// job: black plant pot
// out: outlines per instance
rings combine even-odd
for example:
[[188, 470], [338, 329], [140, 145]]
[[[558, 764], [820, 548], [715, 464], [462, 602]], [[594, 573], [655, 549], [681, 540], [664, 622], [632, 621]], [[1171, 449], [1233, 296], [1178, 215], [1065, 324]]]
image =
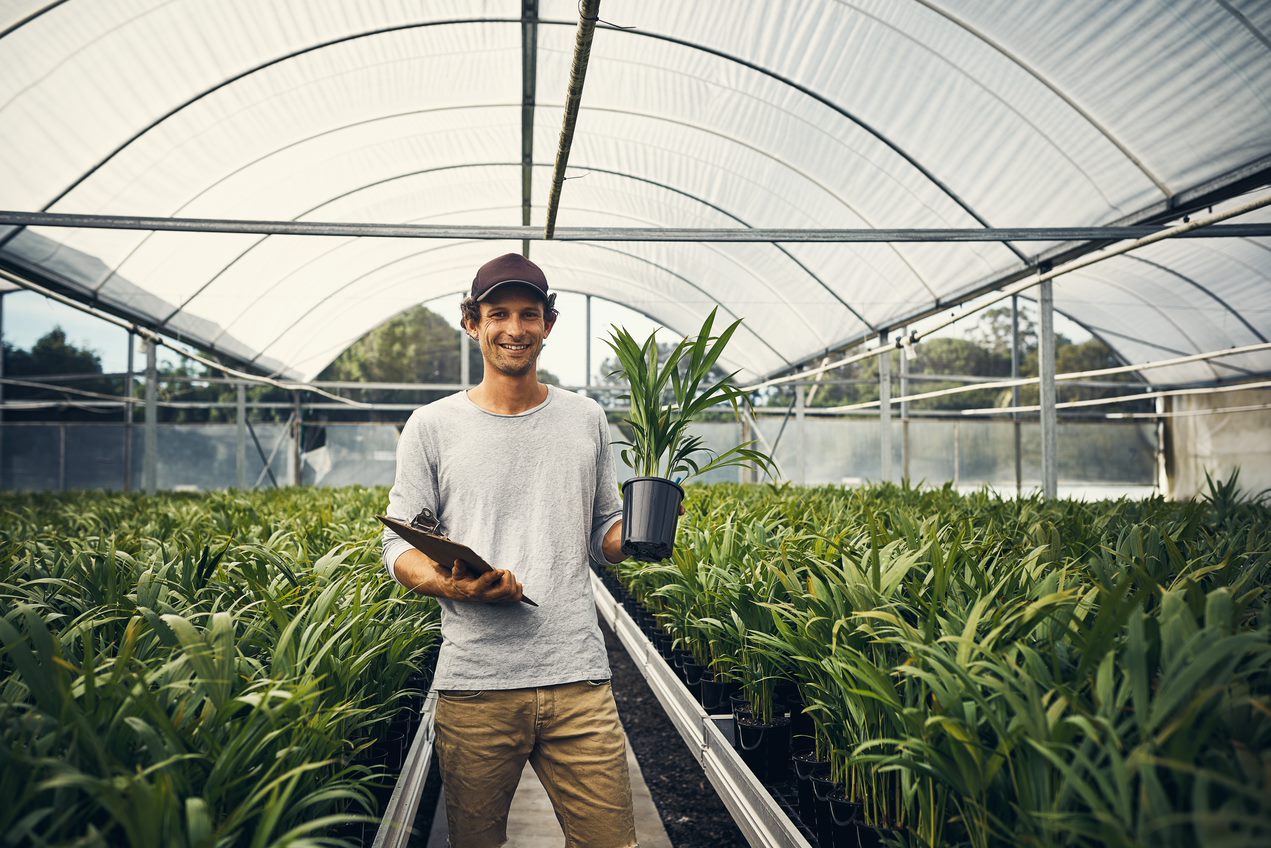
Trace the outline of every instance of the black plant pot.
[[623, 520], [622, 553], [641, 561], [658, 562], [671, 556], [674, 544], [679, 515], [679, 508], [685, 494], [683, 489], [673, 481], [658, 477], [635, 477], [623, 482]]
[[693, 691], [698, 690], [704, 673], [703, 667], [697, 663], [690, 654], [683, 664], [684, 678], [686, 686]]
[[834, 825], [829, 800], [832, 795], [841, 794], [841, 789], [827, 774], [823, 776], [812, 776], [810, 780], [812, 784], [815, 828], [819, 845], [823, 848], [832, 848], [834, 844]]
[[815, 747], [815, 728], [811, 716], [805, 712], [803, 702], [799, 700], [789, 704], [792, 727], [792, 750], [797, 752]]
[[776, 717], [769, 723], [758, 722], [751, 716], [743, 716], [738, 721], [738, 746], [742, 759], [761, 782], [767, 784], [785, 783], [789, 779], [790, 753], [790, 721], [786, 716]]
[[829, 778], [829, 762], [816, 759], [815, 750], [799, 753], [795, 753], [792, 758], [796, 780], [799, 805], [799, 815], [804, 825], [811, 829], [815, 829], [816, 823], [815, 798], [812, 783], [812, 777]]
[[672, 646], [674, 641], [673, 637], [663, 631], [659, 631], [654, 634], [653, 640], [654, 644], [660, 655], [669, 660], [671, 658], [673, 650]]
[[740, 720], [744, 717], [750, 717], [752, 712], [745, 694], [740, 692], [735, 692], [728, 696], [728, 703], [733, 716], [733, 747], [740, 750]]
[[829, 796], [828, 801], [831, 821], [833, 825], [833, 848], [859, 848], [866, 845], [880, 845], [878, 832], [864, 824], [862, 805], [847, 800], [843, 793], [839, 791]]
[[715, 714], [731, 706], [728, 700], [728, 687], [726, 682], [718, 679], [710, 669], [703, 669], [699, 685], [699, 701], [705, 711], [709, 714]]

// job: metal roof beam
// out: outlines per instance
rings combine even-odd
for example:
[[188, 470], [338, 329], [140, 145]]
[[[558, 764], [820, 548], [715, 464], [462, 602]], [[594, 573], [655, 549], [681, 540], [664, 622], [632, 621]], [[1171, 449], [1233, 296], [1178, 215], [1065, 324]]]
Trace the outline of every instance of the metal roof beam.
[[[90, 215], [0, 210], [0, 225], [55, 227], [281, 235], [389, 237], [431, 239], [596, 241], [742, 243], [829, 243], [1065, 241], [1096, 240], [1103, 242], [1142, 238], [1163, 230], [1156, 225], [1013, 228], [798, 229], [770, 228], [684, 228], [576, 227], [555, 229], [551, 235], [531, 227], [495, 227], [475, 225], [421, 225], [203, 218], [179, 218], [114, 215]], [[1271, 237], [1271, 222], [1217, 225], [1173, 236], [1177, 238], [1248, 238]], [[999, 279], [980, 285], [973, 293], [955, 296], [967, 299], [1001, 287], [1014, 279]], [[955, 298], [944, 298], [936, 311], [955, 305]], [[896, 326], [918, 318], [897, 319]], [[1079, 255], [1091, 252], [1092, 248], [1080, 250]], [[1024, 269], [1017, 279], [1030, 274]]]

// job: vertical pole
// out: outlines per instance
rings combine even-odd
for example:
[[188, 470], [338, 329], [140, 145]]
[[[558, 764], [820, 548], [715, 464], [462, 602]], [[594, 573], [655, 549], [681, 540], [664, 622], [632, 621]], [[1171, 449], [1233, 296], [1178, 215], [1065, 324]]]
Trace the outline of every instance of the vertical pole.
[[891, 355], [888, 346], [888, 334], [885, 330], [879, 333], [879, 343], [886, 351], [878, 358], [879, 366], [879, 391], [880, 403], [879, 412], [880, 434], [880, 481], [890, 482], [892, 477], [891, 426], [891, 372], [890, 365]]
[[585, 304], [585, 365], [586, 371], [584, 383], [587, 396], [591, 396], [592, 376], [592, 296], [588, 293]]
[[807, 449], [805, 403], [805, 385], [801, 383], [796, 386], [796, 403], [795, 407], [798, 450], [797, 470], [798, 474], [797, 481], [802, 484], [807, 483], [807, 466], [806, 461]]
[[1040, 311], [1040, 332], [1039, 363], [1042, 446], [1043, 496], [1048, 499], [1057, 498], [1057, 433], [1055, 340], [1054, 325], [1053, 282], [1048, 279], [1041, 283], [1039, 303]]
[[[1019, 319], [1019, 304], [1018, 295], [1011, 295], [1011, 324], [1012, 328], [1011, 345], [1011, 380], [1019, 379], [1020, 360]], [[1012, 412], [1014, 466], [1016, 490], [1016, 497], [1022, 496], [1022, 425], [1019, 411]], [[1020, 386], [1012, 386], [1012, 406], [1016, 407], [1020, 406]]]
[[955, 421], [953, 427], [953, 481], [954, 487], [956, 490], [960, 483], [960, 422]]
[[470, 337], [466, 328], [460, 333], [460, 382], [463, 388], [467, 389], [470, 385]]
[[157, 491], [157, 352], [155, 342], [151, 339], [146, 339], [146, 350], [145, 414], [143, 456], [143, 489], [148, 495]]
[[[751, 441], [754, 437], [752, 433], [751, 420], [749, 415], [743, 413], [739, 418], [739, 422], [741, 433], [740, 443], [745, 444]], [[738, 464], [738, 470], [739, 474], [738, 479], [739, 483], [743, 483], [752, 482], [753, 472], [753, 467], [748, 464]]]
[[[901, 401], [900, 408], [902, 437], [901, 444], [902, 472], [902, 481], [907, 484], [910, 480], [909, 401]], [[900, 390], [902, 398], [909, 395], [909, 365], [908, 348], [902, 345], [900, 349]], [[907, 338], [908, 328], [903, 328], [902, 333], [902, 338]]]
[[1167, 430], [1165, 414], [1168, 408], [1167, 397], [1158, 397], [1155, 401], [1155, 406], [1158, 416], [1156, 420], [1156, 492], [1166, 498], [1170, 497], [1168, 473], [1167, 444]]
[[236, 447], [236, 487], [244, 490], [247, 486], [247, 457], [246, 402], [246, 384], [241, 382], [236, 385], [237, 438]]
[[[4, 489], [4, 449], [3, 404], [4, 384], [0, 381], [0, 490]], [[0, 378], [4, 377], [3, 314], [4, 292], [0, 292]]]
[[294, 409], [293, 422], [292, 469], [292, 485], [299, 487], [302, 483], [302, 459], [301, 444], [302, 426], [300, 396], [300, 392], [293, 392], [293, 405]]
[[128, 400], [125, 404], [124, 412], [123, 477], [123, 491], [130, 492], [134, 489], [133, 470], [133, 456], [134, 406], [132, 402], [135, 381], [134, 364], [134, 358], [136, 338], [133, 331], [129, 329], [128, 338], [127, 360], [124, 393]]
[[58, 427], [59, 439], [58, 482], [58, 491], [65, 491], [67, 487], [66, 484], [66, 426], [65, 422], [61, 422]]

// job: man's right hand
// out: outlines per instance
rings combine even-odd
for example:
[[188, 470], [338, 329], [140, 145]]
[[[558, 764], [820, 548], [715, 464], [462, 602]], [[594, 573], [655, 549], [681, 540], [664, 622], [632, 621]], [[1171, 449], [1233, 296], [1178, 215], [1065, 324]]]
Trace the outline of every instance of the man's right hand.
[[497, 569], [478, 575], [470, 565], [461, 559], [456, 559], [450, 571], [447, 586], [446, 596], [457, 601], [493, 603], [518, 602], [522, 599], [522, 585], [511, 572], [505, 569]]

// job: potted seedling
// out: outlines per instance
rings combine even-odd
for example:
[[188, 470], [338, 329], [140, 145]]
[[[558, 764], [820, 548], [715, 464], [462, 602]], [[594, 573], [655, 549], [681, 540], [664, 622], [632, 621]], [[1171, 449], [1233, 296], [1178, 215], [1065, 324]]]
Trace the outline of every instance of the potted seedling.
[[613, 324], [607, 343], [616, 355], [619, 367], [612, 375], [622, 374], [629, 384], [630, 413], [622, 423], [627, 440], [615, 442], [623, 447], [620, 459], [637, 475], [622, 484], [624, 502], [622, 552], [643, 562], [658, 562], [671, 556], [683, 493], [682, 483], [711, 470], [750, 463], [770, 473], [776, 468], [770, 456], [753, 448], [750, 440], [717, 454], [704, 446], [702, 436], [690, 434], [689, 426], [717, 404], [728, 404], [736, 416], [748, 401], [744, 392], [731, 383], [736, 371], [721, 378], [711, 372], [741, 321], [735, 321], [716, 337], [711, 335], [717, 311], [712, 309], [696, 335], [684, 339], [663, 357], [653, 332], [640, 344], [626, 329]]

